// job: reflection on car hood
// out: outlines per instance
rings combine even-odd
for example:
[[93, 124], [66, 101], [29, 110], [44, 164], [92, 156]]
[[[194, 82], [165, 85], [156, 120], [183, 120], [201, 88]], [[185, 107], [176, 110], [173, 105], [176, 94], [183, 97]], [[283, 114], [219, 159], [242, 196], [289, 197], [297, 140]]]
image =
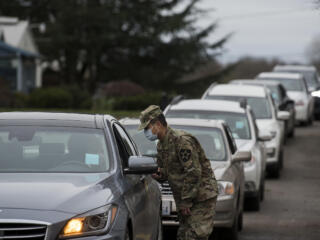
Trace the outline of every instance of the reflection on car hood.
[[112, 191], [107, 187], [108, 183], [108, 174], [86, 173], [3, 173], [0, 176], [0, 208], [24, 209], [45, 210], [56, 211], [79, 214], [104, 205], [108, 203], [112, 197]]
[[255, 143], [251, 140], [235, 139], [238, 150], [243, 151], [251, 151], [254, 144]]
[[304, 95], [304, 94], [303, 92], [293, 91], [288, 91], [287, 94], [289, 97], [290, 98], [295, 101], [299, 101], [299, 100], [303, 99]]
[[222, 180], [224, 175], [228, 168], [229, 167], [229, 163], [227, 162], [221, 162], [215, 161], [211, 161], [211, 166], [214, 171], [215, 176], [217, 180]]

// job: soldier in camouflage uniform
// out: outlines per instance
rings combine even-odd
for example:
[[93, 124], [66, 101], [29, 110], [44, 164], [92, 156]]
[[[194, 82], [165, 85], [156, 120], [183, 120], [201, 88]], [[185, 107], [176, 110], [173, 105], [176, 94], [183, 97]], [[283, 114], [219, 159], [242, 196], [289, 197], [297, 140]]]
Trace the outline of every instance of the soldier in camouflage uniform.
[[159, 167], [159, 173], [152, 176], [158, 180], [168, 180], [170, 186], [176, 203], [180, 224], [178, 232], [178, 240], [207, 240], [213, 229], [213, 218], [215, 213], [215, 209], [218, 190], [217, 189], [217, 183], [209, 161], [206, 157], [204, 151], [196, 138], [189, 134], [183, 131], [173, 129], [167, 126], [166, 120], [158, 106], [152, 105], [141, 113], [139, 130], [143, 129], [147, 138], [152, 141], [159, 138], [157, 146], [158, 155], [157, 159]]

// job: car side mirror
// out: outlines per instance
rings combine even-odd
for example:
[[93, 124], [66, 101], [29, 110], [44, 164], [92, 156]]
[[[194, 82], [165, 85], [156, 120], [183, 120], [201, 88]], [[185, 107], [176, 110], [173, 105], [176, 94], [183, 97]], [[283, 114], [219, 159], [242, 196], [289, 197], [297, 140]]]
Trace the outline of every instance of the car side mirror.
[[233, 163], [238, 162], [248, 162], [250, 161], [252, 156], [250, 151], [237, 151], [232, 157], [232, 161]]
[[269, 131], [264, 131], [260, 130], [258, 136], [258, 140], [263, 142], [272, 140], [273, 137]]
[[286, 101], [288, 102], [286, 103], [294, 105], [296, 103], [291, 99], [290, 99]]
[[290, 113], [286, 111], [279, 111], [277, 114], [277, 119], [280, 120], [286, 121], [287, 120], [290, 118]]
[[158, 169], [158, 166], [155, 158], [143, 156], [130, 156], [128, 160], [128, 167], [124, 169], [124, 173], [127, 174], [149, 174], [156, 173]]

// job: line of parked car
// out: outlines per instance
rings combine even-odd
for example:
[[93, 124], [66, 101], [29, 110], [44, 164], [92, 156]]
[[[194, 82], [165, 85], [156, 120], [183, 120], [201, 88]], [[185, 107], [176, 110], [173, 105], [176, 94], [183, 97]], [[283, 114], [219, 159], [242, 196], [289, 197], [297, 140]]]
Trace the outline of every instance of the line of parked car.
[[[70, 239], [97, 240], [117, 239], [126, 240], [143, 239], [162, 240], [162, 226], [178, 226], [177, 210], [170, 187], [166, 182], [160, 185], [149, 175], [157, 171], [155, 143], [147, 140], [142, 132], [137, 131], [139, 120], [126, 118], [119, 121], [108, 115], [89, 115], [83, 114], [10, 112], [0, 114], [0, 239], [22, 239], [45, 240]], [[174, 101], [163, 111], [171, 127], [185, 130], [197, 137], [210, 161], [218, 182], [219, 192], [216, 210], [215, 227], [220, 230], [224, 239], [237, 239], [238, 232], [243, 226], [244, 201], [254, 210], [259, 210], [265, 193], [264, 189], [266, 174], [279, 178], [283, 165], [284, 145], [287, 137], [294, 137], [294, 125], [298, 122], [304, 124], [311, 124], [314, 116], [319, 117], [320, 112], [319, 101], [320, 97], [318, 75], [313, 67], [284, 66], [285, 70], [291, 72], [262, 73], [254, 80], [236, 80], [228, 84], [212, 84], [200, 99]], [[279, 66], [275, 70], [282, 71]]]
[[[196, 136], [203, 147], [218, 180], [219, 194], [216, 210], [215, 227], [225, 239], [237, 239], [238, 231], [242, 229], [243, 223], [243, 211], [244, 201], [251, 210], [258, 211], [264, 198], [266, 175], [274, 178], [278, 178], [284, 165], [284, 146], [287, 138], [294, 137], [295, 125], [300, 124], [307, 125], [312, 124], [313, 118], [320, 116], [317, 111], [319, 102], [316, 95], [320, 85], [318, 74], [313, 67], [291, 66], [276, 66], [273, 72], [260, 73], [255, 79], [232, 80], [229, 84], [212, 84], [204, 93], [201, 99], [185, 99], [175, 100], [165, 108], [164, 113], [170, 126], [187, 131]], [[152, 156], [156, 155], [156, 144], [145, 139], [142, 132], [137, 131], [139, 119], [123, 119], [119, 121], [126, 127], [143, 155]], [[176, 208], [170, 187], [166, 181], [162, 186], [162, 222], [164, 226], [175, 226], [179, 225]]]

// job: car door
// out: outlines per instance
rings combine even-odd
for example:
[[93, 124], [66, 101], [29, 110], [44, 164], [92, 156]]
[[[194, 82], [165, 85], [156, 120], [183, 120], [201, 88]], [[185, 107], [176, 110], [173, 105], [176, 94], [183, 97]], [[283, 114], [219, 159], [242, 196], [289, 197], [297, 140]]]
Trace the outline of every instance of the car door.
[[[157, 192], [155, 187], [153, 181], [150, 176], [146, 175], [136, 175], [126, 174], [124, 177], [125, 191], [124, 196], [126, 204], [131, 215], [133, 219], [133, 229], [134, 239], [152, 239], [155, 237], [157, 229], [157, 219], [155, 219], [159, 216], [160, 202], [160, 193], [157, 200]], [[121, 156], [123, 163], [124, 168], [128, 166], [127, 163], [129, 157], [134, 155], [138, 155], [138, 152], [135, 146], [130, 137], [123, 127], [116, 123], [114, 123], [113, 128], [117, 141], [120, 146], [119, 151], [122, 151]]]
[[263, 177], [265, 174], [266, 165], [267, 153], [265, 142], [261, 141], [258, 140], [259, 134], [259, 129], [256, 123], [256, 119], [252, 110], [250, 108], [249, 111], [249, 117], [252, 122], [253, 126], [252, 133], [254, 135], [255, 139], [255, 144], [257, 148], [261, 153], [261, 173]]
[[[231, 165], [231, 168], [233, 173], [236, 177], [237, 180], [236, 183], [237, 184], [236, 189], [237, 190], [239, 189], [241, 192], [244, 188], [244, 176], [243, 163], [241, 162], [236, 162]], [[236, 153], [237, 151], [237, 147], [231, 131], [229, 127], [230, 126], [224, 125], [224, 127], [228, 143], [229, 144], [232, 155]]]
[[307, 84], [305, 78], [302, 78], [303, 82], [303, 86], [304, 90], [303, 90], [305, 93], [307, 97], [308, 101], [308, 110], [309, 116], [313, 116], [314, 106], [314, 99], [312, 95], [311, 96], [311, 92], [309, 92]]

